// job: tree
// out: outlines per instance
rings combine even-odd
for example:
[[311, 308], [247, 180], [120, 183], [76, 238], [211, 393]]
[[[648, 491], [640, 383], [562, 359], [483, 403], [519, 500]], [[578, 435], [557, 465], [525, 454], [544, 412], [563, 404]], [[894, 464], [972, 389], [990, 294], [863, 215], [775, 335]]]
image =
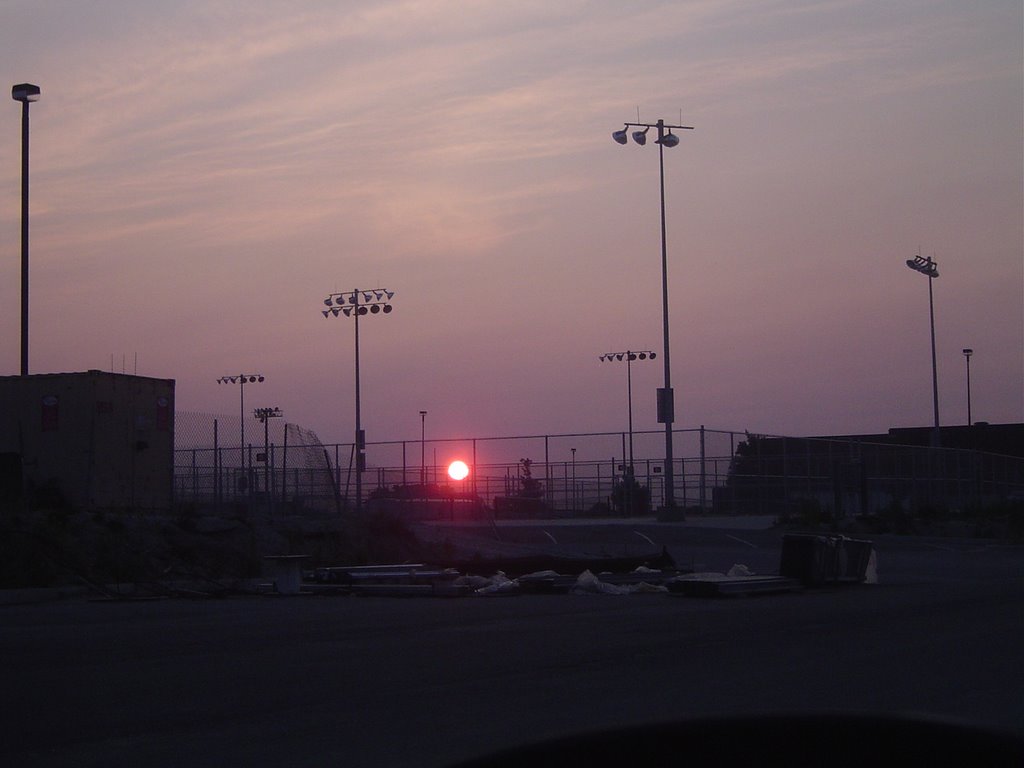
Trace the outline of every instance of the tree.
[[519, 461], [521, 468], [521, 474], [519, 479], [520, 489], [516, 495], [522, 498], [540, 498], [543, 494], [543, 483], [539, 480], [532, 477], [531, 468], [533, 461], [528, 458], [523, 458]]

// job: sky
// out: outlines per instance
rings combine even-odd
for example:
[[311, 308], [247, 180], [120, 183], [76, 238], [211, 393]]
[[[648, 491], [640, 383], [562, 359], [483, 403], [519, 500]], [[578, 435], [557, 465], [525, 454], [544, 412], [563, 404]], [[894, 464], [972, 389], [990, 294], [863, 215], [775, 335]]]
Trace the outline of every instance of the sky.
[[[423, 409], [431, 438], [621, 431], [627, 422], [627, 366], [598, 360], [602, 353], [650, 348], [660, 359], [631, 365], [634, 427], [656, 431], [655, 389], [663, 384], [659, 148], [611, 141], [626, 121], [692, 125], [664, 155], [671, 363], [677, 426], [791, 435], [874, 433], [896, 426], [930, 426], [932, 416], [928, 279], [904, 264], [918, 254], [934, 258], [941, 274], [933, 283], [941, 422], [967, 422], [965, 346], [969, 348], [973, 418], [995, 423], [1024, 421], [1024, 16], [1019, 0], [968, 3], [910, 0], [561, 2], [440, 0], [353, 1], [3, 0], [0, 4], [0, 67], [10, 83], [37, 83], [42, 98], [31, 106], [30, 372], [113, 370], [175, 380], [177, 410], [237, 415], [239, 388], [216, 383], [224, 374], [263, 373], [266, 381], [246, 387], [246, 407], [280, 407], [287, 421], [315, 430], [324, 442], [350, 441], [354, 423], [354, 323], [320, 314], [327, 294], [360, 288], [393, 290], [393, 313], [366, 316], [359, 324], [362, 420], [369, 441], [419, 439]], [[0, 113], [0, 374], [19, 373], [21, 109], [13, 100]]]

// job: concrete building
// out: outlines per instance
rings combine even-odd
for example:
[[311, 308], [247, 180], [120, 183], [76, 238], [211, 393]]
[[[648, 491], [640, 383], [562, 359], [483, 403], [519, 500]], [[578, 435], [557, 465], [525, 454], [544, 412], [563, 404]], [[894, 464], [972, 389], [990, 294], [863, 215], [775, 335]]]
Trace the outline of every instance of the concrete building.
[[890, 429], [888, 433], [801, 438], [749, 435], [736, 449], [725, 486], [713, 489], [716, 512], [788, 515], [816, 507], [839, 517], [899, 509], [908, 513], [991, 509], [1007, 505], [1019, 505], [1024, 498], [1024, 424], [979, 424], [941, 427], [941, 448], [930, 447], [933, 431], [930, 427]]
[[56, 505], [65, 504], [77, 509], [165, 510], [171, 508], [173, 488], [174, 409], [174, 381], [91, 370], [87, 372], [0, 377], [0, 504]]

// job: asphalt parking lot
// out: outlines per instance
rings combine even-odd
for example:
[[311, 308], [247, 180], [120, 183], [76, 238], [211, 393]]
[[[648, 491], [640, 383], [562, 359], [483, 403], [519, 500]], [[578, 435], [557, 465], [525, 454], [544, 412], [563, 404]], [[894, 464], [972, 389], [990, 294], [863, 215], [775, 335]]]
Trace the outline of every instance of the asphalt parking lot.
[[[880, 583], [759, 597], [708, 600], [665, 595], [526, 595], [506, 598], [402, 599], [317, 596], [109, 602], [80, 599], [0, 607], [0, 671], [5, 682], [0, 762], [18, 766], [443, 765], [500, 748], [583, 730], [704, 716], [790, 712], [913, 713], [952, 719], [1024, 734], [1024, 547], [979, 540], [876, 537]], [[505, 543], [531, 546], [542, 539], [566, 549], [640, 550], [653, 540], [677, 557], [719, 571], [741, 562], [764, 574], [778, 568], [780, 533], [720, 527], [629, 525], [619, 526], [503, 529]]]

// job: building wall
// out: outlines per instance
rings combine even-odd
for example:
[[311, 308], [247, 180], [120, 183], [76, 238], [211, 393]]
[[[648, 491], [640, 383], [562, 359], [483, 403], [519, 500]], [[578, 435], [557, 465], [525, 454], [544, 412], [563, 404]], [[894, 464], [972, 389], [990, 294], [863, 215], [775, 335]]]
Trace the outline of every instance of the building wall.
[[96, 371], [40, 375], [0, 377], [0, 454], [20, 456], [23, 483], [20, 490], [32, 504], [55, 491], [74, 508], [170, 509], [172, 498], [173, 474], [174, 381]]

